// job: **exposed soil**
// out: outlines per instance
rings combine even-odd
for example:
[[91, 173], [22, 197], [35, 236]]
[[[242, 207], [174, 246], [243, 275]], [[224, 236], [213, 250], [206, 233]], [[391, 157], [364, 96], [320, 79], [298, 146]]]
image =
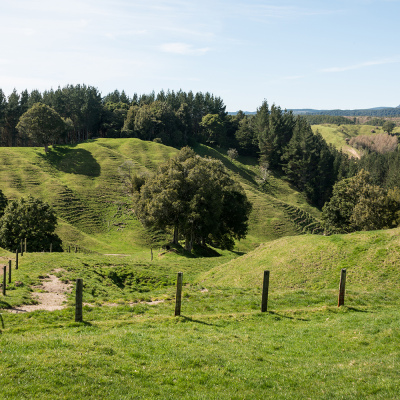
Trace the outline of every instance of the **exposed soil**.
[[[39, 310], [46, 310], [51, 311], [64, 309], [67, 298], [66, 294], [71, 292], [72, 289], [72, 285], [61, 282], [55, 275], [49, 274], [42, 280], [42, 284], [33, 287], [34, 291], [32, 294], [32, 298], [38, 301], [38, 304], [32, 305], [22, 305], [9, 310], [11, 313], [29, 312]], [[55, 270], [52, 272], [57, 272], [60, 270]]]

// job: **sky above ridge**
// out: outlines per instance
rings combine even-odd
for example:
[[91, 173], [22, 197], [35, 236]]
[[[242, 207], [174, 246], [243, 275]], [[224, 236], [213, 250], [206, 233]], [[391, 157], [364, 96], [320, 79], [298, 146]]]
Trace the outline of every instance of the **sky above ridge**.
[[284, 108], [350, 109], [383, 106], [395, 107], [400, 105], [400, 55], [399, 32], [400, 0], [299, 0], [295, 1], [243, 0], [62, 0], [0, 0], [0, 87], [8, 96], [14, 88], [18, 91], [37, 89], [41, 91], [78, 83], [97, 87], [103, 96], [116, 89], [125, 91], [127, 95], [173, 90], [210, 92], [223, 99], [228, 111], [255, 111], [265, 99]]

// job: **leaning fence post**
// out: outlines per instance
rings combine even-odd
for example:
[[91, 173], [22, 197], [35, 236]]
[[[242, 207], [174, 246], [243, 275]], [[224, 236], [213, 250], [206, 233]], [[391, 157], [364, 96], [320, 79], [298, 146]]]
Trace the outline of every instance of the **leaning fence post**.
[[3, 284], [2, 293], [4, 297], [6, 294], [7, 275], [7, 273], [6, 266], [3, 266]]
[[175, 316], [180, 316], [181, 310], [181, 300], [182, 290], [183, 274], [182, 272], [178, 272], [177, 279], [176, 298], [175, 312]]
[[262, 297], [261, 312], [265, 312], [267, 311], [268, 299], [269, 281], [270, 271], [264, 271], [263, 288], [262, 293]]
[[12, 277], [12, 273], [11, 269], [12, 265], [12, 261], [10, 259], [9, 262], [9, 283], [11, 283]]
[[75, 316], [75, 322], [82, 322], [83, 320], [82, 310], [83, 290], [83, 279], [77, 279], [76, 282], [76, 297]]
[[341, 275], [339, 288], [338, 307], [343, 306], [344, 304], [345, 291], [346, 277], [346, 270], [344, 267], [341, 271]]
[[16, 264], [15, 269], [17, 270], [19, 265], [18, 258], [18, 248], [16, 251]]

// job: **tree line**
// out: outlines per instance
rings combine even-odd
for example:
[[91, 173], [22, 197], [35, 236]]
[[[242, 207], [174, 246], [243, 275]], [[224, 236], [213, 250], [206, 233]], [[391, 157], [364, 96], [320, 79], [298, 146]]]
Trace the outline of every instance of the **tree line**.
[[[214, 115], [224, 126], [223, 136], [228, 122], [224, 104], [222, 99], [209, 93], [177, 92], [172, 91], [139, 95], [135, 94], [131, 97], [117, 90], [103, 97], [96, 87], [82, 85], [68, 85], [62, 88], [41, 92], [34, 90], [30, 93], [26, 90], [20, 93], [15, 90], [7, 97], [0, 88], [0, 146], [27, 146], [36, 145], [35, 141], [25, 133], [16, 128], [22, 115], [36, 104], [41, 103], [53, 109], [65, 121], [65, 128], [60, 136], [54, 139], [55, 143], [65, 143], [72, 144], [95, 137], [136, 137], [147, 140], [157, 140], [169, 145], [181, 146], [187, 144], [192, 139], [199, 141], [207, 141], [207, 128], [215, 122], [209, 121], [202, 125], [202, 118], [207, 115]], [[217, 139], [221, 141], [226, 139], [221, 136]]]
[[[19, 94], [14, 90], [7, 98], [0, 89], [0, 145], [5, 146], [25, 146], [41, 144], [75, 143], [95, 137], [131, 137], [154, 141], [180, 148], [197, 142], [226, 149], [232, 149], [237, 155], [257, 157], [262, 171], [271, 171], [283, 177], [304, 194], [310, 203], [320, 209], [331, 199], [336, 184], [343, 179], [354, 177], [363, 170], [369, 172], [368, 184], [375, 184], [387, 190], [397, 187], [400, 168], [400, 158], [397, 150], [384, 155], [368, 153], [359, 160], [352, 159], [325, 142], [320, 134], [312, 132], [309, 117], [300, 116], [264, 101], [254, 114], [248, 115], [241, 111], [229, 116], [222, 99], [209, 93], [177, 92], [171, 91], [130, 96], [116, 90], [103, 97], [96, 87], [82, 85], [68, 85], [63, 88], [42, 92], [35, 90], [29, 93], [25, 90]], [[201, 238], [201, 234], [191, 232], [187, 237]], [[143, 222], [149, 219], [142, 211]], [[186, 227], [180, 228], [187, 232], [191, 230]], [[214, 237], [221, 236], [215, 230]], [[340, 123], [349, 121], [341, 118]], [[42, 133], [45, 129], [47, 136]]]

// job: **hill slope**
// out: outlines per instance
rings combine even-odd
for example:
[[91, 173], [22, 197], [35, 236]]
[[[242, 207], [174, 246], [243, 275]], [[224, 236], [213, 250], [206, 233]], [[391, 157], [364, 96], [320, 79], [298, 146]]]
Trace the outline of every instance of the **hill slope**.
[[203, 285], [240, 287], [245, 288], [260, 287], [264, 270], [270, 270], [271, 291], [278, 291], [337, 289], [341, 268], [347, 268], [347, 284], [353, 290], [375, 292], [382, 290], [400, 290], [400, 284], [398, 277], [400, 261], [400, 227], [392, 230], [363, 232], [344, 235], [322, 236], [308, 235], [282, 238], [262, 245], [255, 250], [239, 258], [217, 267], [202, 275], [200, 279]]
[[[0, 188], [9, 199], [13, 199], [30, 194], [39, 197], [53, 205], [59, 218], [58, 233], [66, 244], [71, 244], [99, 252], [122, 252], [131, 253], [149, 246], [150, 238], [130, 211], [131, 206], [129, 198], [124, 193], [118, 169], [125, 161], [131, 161], [136, 171], [155, 170], [159, 164], [177, 153], [178, 149], [151, 142], [147, 142], [137, 139], [97, 139], [73, 146], [58, 146], [45, 155], [42, 148], [0, 148]], [[240, 250], [252, 249], [263, 242], [285, 236], [315, 231], [318, 224], [319, 211], [308, 205], [303, 196], [293, 189], [284, 181], [272, 176], [262, 190], [259, 184], [257, 167], [254, 159], [243, 159], [232, 161], [224, 154], [206, 146], [199, 145], [194, 149], [201, 155], [220, 159], [245, 189], [253, 205], [248, 238], [240, 243]]]

